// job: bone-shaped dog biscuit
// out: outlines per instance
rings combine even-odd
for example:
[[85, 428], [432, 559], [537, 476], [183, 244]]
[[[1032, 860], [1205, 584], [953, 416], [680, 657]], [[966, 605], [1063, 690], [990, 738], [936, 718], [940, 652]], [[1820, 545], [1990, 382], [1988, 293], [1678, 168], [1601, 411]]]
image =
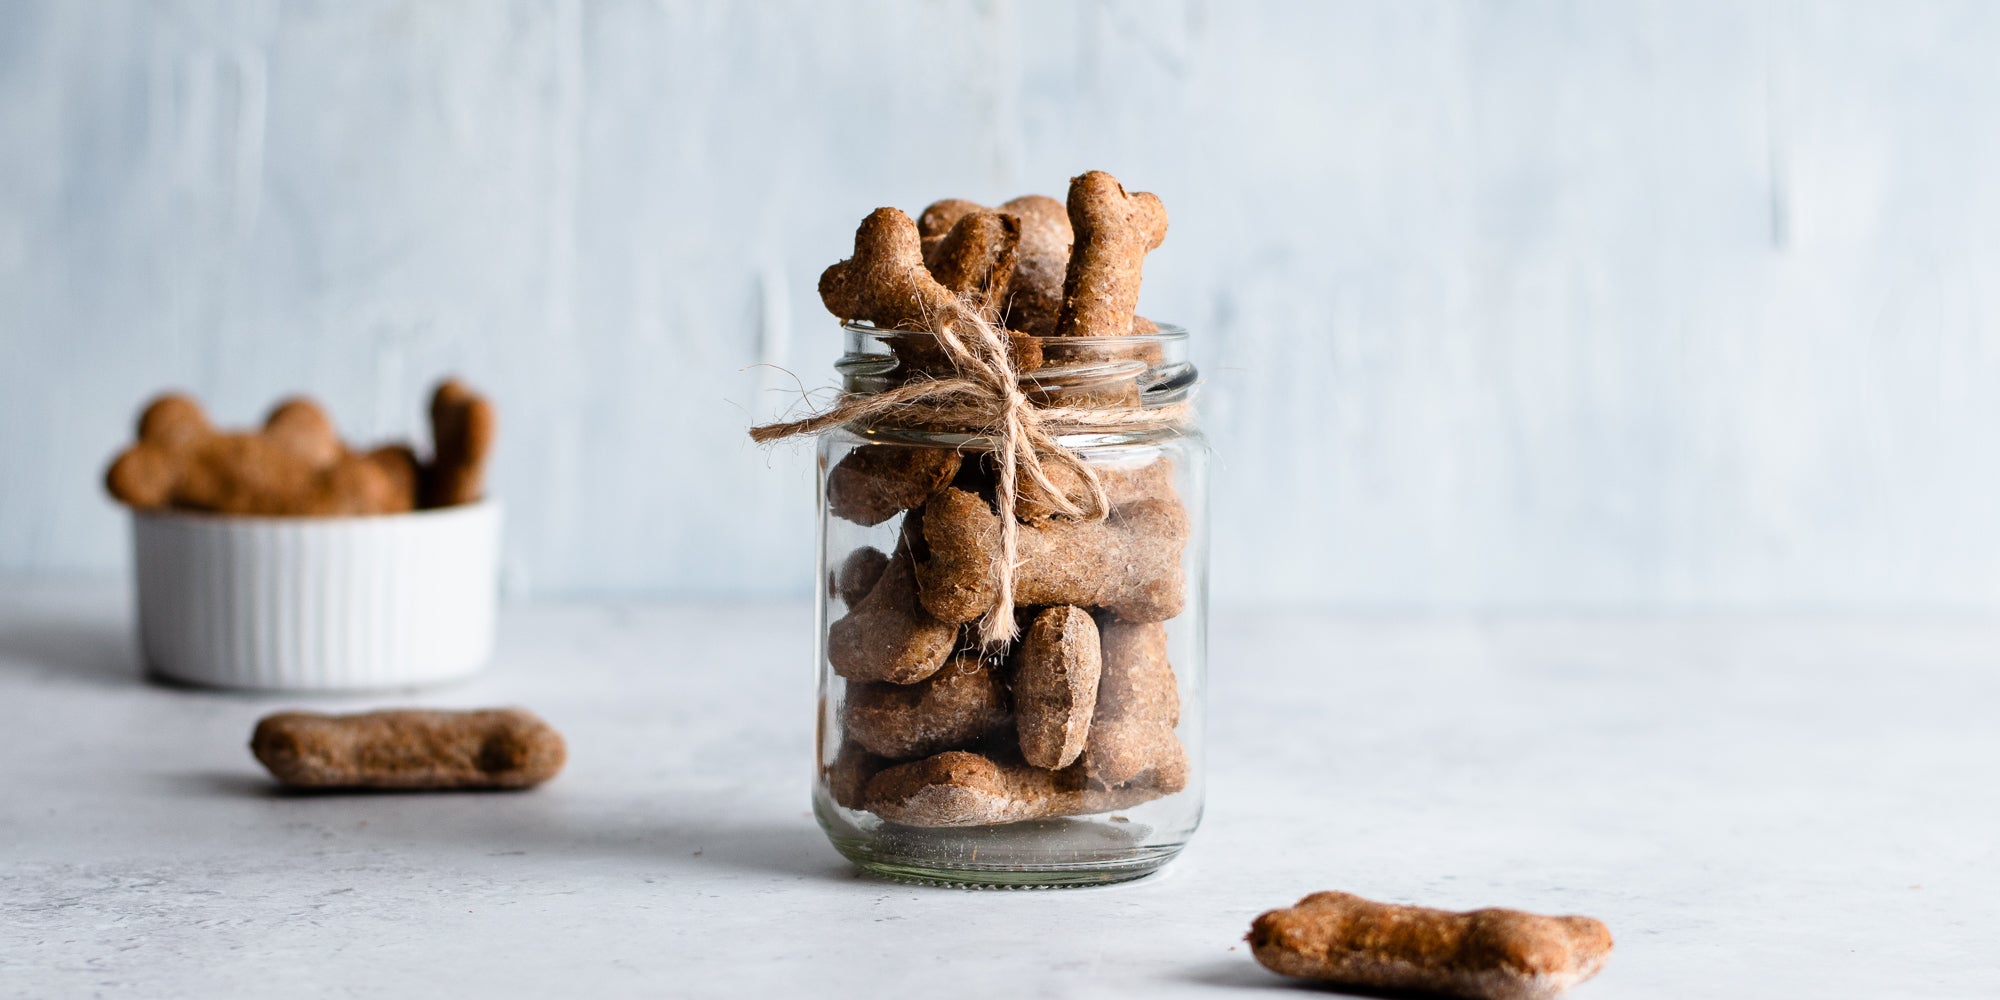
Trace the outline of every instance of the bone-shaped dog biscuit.
[[[1014, 602], [1021, 606], [1062, 605], [1103, 608], [1126, 622], [1164, 621], [1179, 614], [1185, 602], [1185, 580], [1180, 562], [1189, 529], [1186, 510], [1176, 500], [1146, 499], [1113, 510], [1106, 520], [1098, 522], [1044, 522], [1022, 526], [1018, 534], [1018, 564], [1014, 576]], [[992, 568], [999, 555], [1000, 519], [979, 495], [949, 487], [926, 504], [922, 529], [930, 554], [917, 573], [924, 607], [941, 622], [970, 622], [994, 606], [998, 596]]]
[[1454, 912], [1414, 906], [1383, 904], [1338, 891], [1310, 894], [1293, 907], [1268, 912], [1257, 917], [1247, 938], [1258, 961], [1275, 972], [1349, 987], [1404, 991], [1471, 1000], [1549, 1000], [1600, 971], [1614, 945], [1603, 922], [1584, 916], [1543, 916], [1505, 908]]
[[861, 546], [851, 551], [843, 560], [839, 568], [831, 574], [830, 593], [839, 597], [848, 608], [852, 608], [864, 599], [881, 577], [887, 566], [888, 556], [880, 550], [870, 546]]
[[850, 684], [843, 711], [844, 729], [848, 737], [868, 751], [887, 759], [906, 760], [927, 756], [956, 747], [973, 745], [1009, 729], [1008, 691], [997, 670], [976, 653], [960, 653], [926, 679], [914, 684]]
[[867, 781], [863, 795], [864, 808], [885, 820], [907, 826], [941, 828], [1002, 824], [1034, 819], [1109, 811], [1133, 806], [1159, 797], [1162, 792], [1137, 784], [1120, 789], [1092, 790], [1077, 767], [1052, 771], [967, 751], [948, 751], [929, 758], [887, 768]]
[[924, 265], [920, 238], [914, 222], [897, 208], [879, 208], [864, 219], [855, 236], [853, 256], [824, 270], [819, 282], [819, 292], [827, 309], [842, 320], [868, 322], [881, 329], [925, 330], [932, 317], [944, 314], [953, 303], [951, 292], [933, 278]]
[[1179, 720], [1179, 699], [1176, 679], [1168, 658], [1168, 633], [1163, 623], [1128, 624], [1107, 619], [1100, 627], [1103, 659], [1094, 716], [1080, 764], [1093, 786], [1117, 787], [1140, 781], [1165, 791], [1177, 791], [1186, 784], [1188, 769], [1185, 749], [1174, 729]]
[[936, 620], [918, 601], [913, 560], [907, 540], [896, 547], [875, 586], [840, 619], [828, 627], [826, 656], [837, 675], [853, 681], [911, 684], [931, 676], [946, 661], [956, 641], [957, 626]]
[[1013, 277], [1019, 260], [1020, 221], [1010, 215], [981, 210], [963, 214], [943, 237], [924, 243], [924, 264], [938, 282], [990, 322], [998, 322], [1009, 297]]
[[348, 452], [321, 408], [306, 399], [291, 399], [275, 407], [260, 430], [249, 433], [217, 432], [194, 399], [173, 393], [155, 400], [141, 415], [136, 443], [121, 454], [106, 473], [106, 488], [120, 501], [139, 510], [166, 507], [252, 516], [324, 516], [392, 513], [410, 510], [414, 504], [414, 456], [405, 448], [388, 447], [365, 453]]
[[261, 719], [250, 742], [254, 755], [283, 784], [303, 788], [436, 789], [509, 789], [535, 786], [556, 774], [567, 759], [561, 736], [544, 721], [521, 708], [472, 711], [392, 710], [337, 716], [305, 712], [284, 712]]
[[1069, 766], [1083, 753], [1097, 699], [1102, 656], [1097, 625], [1081, 608], [1065, 605], [1041, 610], [1033, 619], [1012, 655], [1013, 689], [1019, 745], [1024, 761], [1033, 766], [1053, 770]]
[[877, 445], [863, 445], [847, 453], [826, 475], [826, 497], [828, 508], [837, 516], [864, 526], [874, 526], [905, 510], [919, 507], [949, 483], [960, 467], [960, 455], [952, 449]]
[[491, 403], [458, 380], [448, 379], [436, 388], [430, 405], [434, 451], [432, 461], [423, 470], [424, 507], [444, 507], [475, 502], [483, 496], [485, 464], [497, 432], [497, 413]]
[[1066, 209], [1074, 232], [1074, 247], [1068, 264], [1062, 304], [1055, 331], [1058, 337], [1103, 337], [1128, 335], [1132, 332], [1145, 254], [1163, 243], [1168, 224], [1166, 212], [1158, 197], [1146, 192], [1128, 194], [1113, 175], [1094, 170], [1072, 180]]

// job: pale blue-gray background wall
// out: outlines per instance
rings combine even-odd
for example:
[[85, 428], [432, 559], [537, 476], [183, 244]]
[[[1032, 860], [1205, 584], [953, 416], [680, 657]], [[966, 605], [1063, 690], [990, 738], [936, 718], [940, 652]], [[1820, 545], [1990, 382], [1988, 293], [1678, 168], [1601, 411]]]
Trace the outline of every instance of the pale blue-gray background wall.
[[784, 408], [793, 382], [766, 361], [824, 385], [838, 340], [812, 289], [869, 208], [1062, 189], [1070, 174], [1098, 166], [1166, 199], [1175, 226], [1149, 265], [1143, 312], [1197, 330], [1218, 465], [1215, 579], [1218, 597], [1376, 608], [2000, 607], [2000, 5], [1971, 3], [990, 3], [5, 3], [0, 32], [0, 573], [114, 575], [124, 564], [122, 521], [96, 485], [140, 401], [164, 385], [188, 387], [240, 422], [291, 390], [319, 394], [360, 438], [417, 430], [423, 389], [442, 370], [460, 370], [498, 397], [506, 417], [498, 483], [511, 511], [511, 582], [527, 594], [802, 595], [812, 542], [804, 449], [756, 450], [743, 428]]

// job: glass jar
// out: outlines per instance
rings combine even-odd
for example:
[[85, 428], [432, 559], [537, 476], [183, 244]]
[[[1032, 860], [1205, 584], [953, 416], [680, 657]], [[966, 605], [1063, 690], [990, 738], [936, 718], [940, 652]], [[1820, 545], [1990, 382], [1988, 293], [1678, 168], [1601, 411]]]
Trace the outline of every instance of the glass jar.
[[[993, 565], [999, 528], [992, 443], [985, 436], [872, 426], [822, 434], [819, 447], [818, 760], [814, 811], [838, 851], [867, 871], [907, 880], [978, 886], [1061, 886], [1115, 882], [1146, 875], [1177, 855], [1197, 827], [1202, 809], [1206, 588], [1206, 442], [1184, 413], [1198, 378], [1186, 359], [1186, 332], [1164, 327], [1159, 333], [1115, 338], [1012, 338], [1024, 392], [1043, 406], [1138, 405], [1173, 422], [1058, 436], [1055, 441], [1095, 470], [1111, 504], [1109, 517], [1096, 522], [1057, 514], [1028, 486], [1017, 487], [1016, 638], [1005, 644], [981, 643], [979, 616], [994, 603]], [[877, 394], [919, 375], [939, 375], [933, 335], [850, 325], [840, 371], [848, 395]], [[1074, 471], [1044, 462], [1054, 484], [1075, 483]]]

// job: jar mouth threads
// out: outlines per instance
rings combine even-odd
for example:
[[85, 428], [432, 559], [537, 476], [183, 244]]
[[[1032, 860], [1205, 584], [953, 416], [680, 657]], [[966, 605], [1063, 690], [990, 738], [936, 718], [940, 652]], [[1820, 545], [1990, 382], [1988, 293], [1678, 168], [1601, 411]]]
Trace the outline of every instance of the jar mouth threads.
[[[1179, 325], [1167, 323], [1155, 323], [1158, 332], [1108, 336], [1073, 336], [1037, 335], [1008, 331], [1012, 337], [1048, 344], [1105, 345], [1128, 345], [1148, 343], [1184, 343], [1188, 338], [1188, 331]], [[935, 333], [927, 330], [883, 329], [869, 323], [856, 321], [840, 324], [844, 330], [886, 339], [907, 338], [935, 339]]]
[[[1199, 383], [1199, 372], [1187, 360], [1188, 331], [1175, 325], [1159, 324], [1157, 333], [1101, 337], [1034, 336], [1008, 332], [1021, 387], [1043, 405], [1102, 404], [1113, 402], [1151, 407], [1187, 402]], [[834, 364], [846, 393], [858, 395], [878, 394], [917, 379], [951, 377], [951, 370], [931, 331], [880, 329], [865, 323], [842, 323], [846, 336], [846, 354]]]

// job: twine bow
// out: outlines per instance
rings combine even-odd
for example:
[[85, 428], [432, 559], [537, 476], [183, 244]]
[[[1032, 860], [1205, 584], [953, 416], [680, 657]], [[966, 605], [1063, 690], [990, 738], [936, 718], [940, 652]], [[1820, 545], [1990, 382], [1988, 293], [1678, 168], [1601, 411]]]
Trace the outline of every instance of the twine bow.
[[[1022, 389], [1006, 333], [970, 307], [952, 300], [932, 319], [931, 332], [954, 371], [953, 377], [920, 379], [874, 394], [845, 394], [829, 409], [804, 419], [756, 426], [749, 433], [759, 443], [822, 433], [838, 427], [890, 427], [981, 436], [989, 441], [998, 461], [996, 497], [1000, 524], [1000, 550], [991, 570], [999, 599], [980, 621], [980, 638], [988, 646], [1009, 642], [1016, 634], [1013, 587], [1018, 558], [1020, 526], [1016, 518], [1017, 492], [1024, 477], [1055, 513], [1088, 522], [1105, 519], [1111, 506], [1097, 471], [1057, 439], [1064, 434], [1158, 429], [1180, 424], [1187, 416], [1187, 403], [1159, 406], [1038, 406]], [[1083, 485], [1075, 497], [1051, 479], [1050, 465], [1070, 471]]]

